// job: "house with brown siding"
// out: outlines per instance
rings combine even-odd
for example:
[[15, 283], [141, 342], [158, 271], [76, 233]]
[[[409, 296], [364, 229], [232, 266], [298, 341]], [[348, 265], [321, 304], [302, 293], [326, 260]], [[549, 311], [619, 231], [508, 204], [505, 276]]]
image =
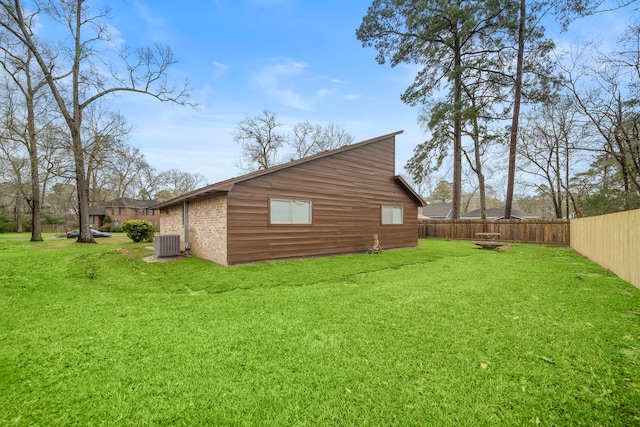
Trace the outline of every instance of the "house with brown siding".
[[384, 249], [416, 246], [418, 241], [418, 208], [424, 205], [422, 198], [399, 176], [395, 176], [395, 138], [400, 131], [262, 170], [207, 186], [153, 206], [160, 211], [160, 226], [163, 234], [180, 235], [181, 249], [189, 249], [191, 254], [225, 266], [258, 261], [287, 258], [365, 252], [373, 246], [375, 234]]

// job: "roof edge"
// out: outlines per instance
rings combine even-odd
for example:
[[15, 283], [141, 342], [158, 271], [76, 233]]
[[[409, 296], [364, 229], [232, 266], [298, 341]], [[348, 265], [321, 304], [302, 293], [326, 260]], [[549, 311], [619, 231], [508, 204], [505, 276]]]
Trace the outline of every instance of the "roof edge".
[[[348, 145], [343, 146], [336, 149], [330, 150], [311, 156], [285, 163], [280, 164], [269, 168], [253, 172], [233, 178], [222, 181], [203, 187], [173, 198], [153, 206], [154, 209], [160, 209], [205, 196], [212, 193], [228, 193], [233, 187], [237, 183], [265, 175], [329, 156], [335, 154], [357, 148], [402, 134], [404, 130], [394, 132]], [[406, 182], [404, 184], [410, 188]], [[411, 189], [411, 193], [416, 193]]]
[[426, 202], [424, 200], [409, 184], [402, 176], [398, 175], [397, 174], [394, 178], [409, 194], [413, 199], [417, 201], [419, 205], [423, 207], [426, 206]]

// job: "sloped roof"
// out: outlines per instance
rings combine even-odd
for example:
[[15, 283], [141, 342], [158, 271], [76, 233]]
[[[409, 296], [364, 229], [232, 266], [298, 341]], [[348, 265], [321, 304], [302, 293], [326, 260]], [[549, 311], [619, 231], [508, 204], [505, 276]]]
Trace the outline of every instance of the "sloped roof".
[[451, 217], [452, 203], [434, 203], [428, 204], [422, 207], [421, 214], [427, 217], [432, 218], [447, 218], [447, 219]]
[[122, 197], [103, 203], [104, 206], [111, 207], [118, 207], [141, 208], [148, 208], [152, 206], [157, 203], [157, 200], [142, 200], [124, 197]]
[[[487, 219], [504, 219], [504, 207], [492, 207], [486, 209], [486, 213]], [[511, 217], [515, 219], [535, 219], [539, 218], [538, 216], [516, 209], [512, 207]], [[468, 212], [461, 216], [461, 219], [480, 219], [480, 209], [476, 209], [476, 210]]]
[[[343, 146], [333, 150], [329, 150], [315, 155], [285, 163], [237, 177], [215, 183], [154, 205], [153, 208], [163, 208], [187, 201], [227, 193], [232, 190], [235, 184], [243, 182], [289, 168], [334, 155], [338, 153], [344, 152], [396, 136], [405, 131], [399, 131], [363, 141], [353, 144]], [[409, 185], [401, 176], [395, 176], [394, 179], [402, 187], [420, 204], [425, 204], [422, 199]]]
[[100, 206], [91, 206], [88, 211], [89, 215], [106, 215], [106, 206], [102, 205], [103, 206], [98, 205]]

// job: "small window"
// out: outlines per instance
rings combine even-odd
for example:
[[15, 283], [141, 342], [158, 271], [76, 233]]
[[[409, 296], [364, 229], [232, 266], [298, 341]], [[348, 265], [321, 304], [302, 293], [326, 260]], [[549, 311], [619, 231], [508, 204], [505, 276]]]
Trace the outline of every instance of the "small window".
[[311, 219], [312, 205], [310, 201], [287, 200], [283, 199], [271, 199], [270, 204], [270, 218], [272, 224], [311, 224]]
[[403, 207], [387, 206], [382, 206], [382, 225], [398, 225], [403, 224]]

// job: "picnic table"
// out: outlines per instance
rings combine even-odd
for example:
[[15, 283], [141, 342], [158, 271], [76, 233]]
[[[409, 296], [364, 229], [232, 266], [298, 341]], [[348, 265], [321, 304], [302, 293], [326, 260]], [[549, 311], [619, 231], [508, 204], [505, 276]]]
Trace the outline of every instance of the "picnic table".
[[476, 233], [476, 237], [485, 240], [495, 240], [500, 237], [500, 233], [488, 232], [484, 232], [480, 233]]
[[476, 233], [476, 237], [482, 240], [473, 241], [474, 244], [481, 247], [485, 249], [495, 249], [504, 245], [504, 243], [496, 240], [500, 237], [500, 233], [488, 232], [484, 232], [480, 233]]

